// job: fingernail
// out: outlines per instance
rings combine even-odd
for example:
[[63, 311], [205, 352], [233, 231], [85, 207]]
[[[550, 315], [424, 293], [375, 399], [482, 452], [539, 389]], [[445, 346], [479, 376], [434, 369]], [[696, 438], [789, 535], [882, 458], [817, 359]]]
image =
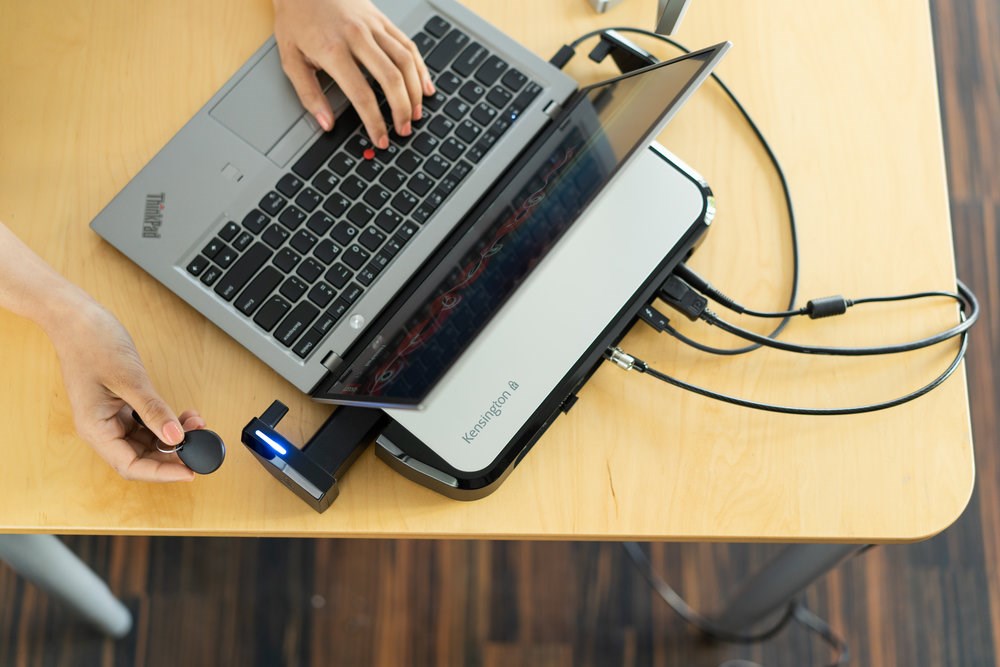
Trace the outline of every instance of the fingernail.
[[436, 91], [434, 85], [430, 79], [426, 79], [424, 83], [425, 87], [425, 91], [427, 95], [434, 95]]
[[184, 431], [178, 423], [174, 422], [170, 422], [164, 426], [163, 433], [166, 443], [175, 446], [180, 444], [184, 438]]
[[384, 135], [377, 140], [376, 145], [379, 149], [385, 150], [389, 147], [389, 141], [388, 136]]
[[422, 105], [417, 105], [414, 110], [413, 119], [414, 120], [420, 120], [422, 117]]
[[411, 122], [407, 122], [402, 128], [400, 134], [403, 136], [409, 136], [412, 132]]
[[325, 131], [330, 131], [332, 128], [332, 119], [325, 112], [320, 112], [315, 115], [317, 121], [320, 125]]

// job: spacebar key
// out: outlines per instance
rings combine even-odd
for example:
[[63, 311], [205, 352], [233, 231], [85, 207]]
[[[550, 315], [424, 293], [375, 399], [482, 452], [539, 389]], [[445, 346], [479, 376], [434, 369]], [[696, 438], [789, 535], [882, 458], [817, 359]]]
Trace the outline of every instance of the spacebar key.
[[251, 246], [229, 270], [218, 283], [214, 290], [217, 294], [227, 301], [231, 301], [242, 288], [270, 257], [273, 252], [265, 245], [259, 242]]
[[316, 141], [302, 156], [292, 168], [295, 173], [308, 181], [333, 153], [361, 123], [360, 119], [354, 109], [351, 107], [335, 118], [333, 130], [322, 133]]

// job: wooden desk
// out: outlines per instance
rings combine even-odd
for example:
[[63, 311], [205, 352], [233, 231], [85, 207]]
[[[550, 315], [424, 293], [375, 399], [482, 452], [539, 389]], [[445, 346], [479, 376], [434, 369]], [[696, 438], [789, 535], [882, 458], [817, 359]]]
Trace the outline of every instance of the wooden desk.
[[[4, 3], [0, 9], [0, 218], [47, 260], [106, 304], [130, 330], [158, 388], [177, 410], [196, 406], [229, 444], [229, 458], [220, 472], [190, 484], [154, 485], [124, 482], [75, 435], [54, 352], [38, 328], [0, 312], [0, 395], [4, 464], [0, 470], [0, 532], [689, 540], [889, 542], [925, 539], [948, 526], [964, 509], [973, 487], [973, 460], [964, 372], [915, 403], [882, 413], [838, 419], [778, 416], [722, 405], [607, 365], [597, 372], [570, 415], [561, 417], [499, 490], [484, 500], [464, 504], [443, 498], [394, 474], [368, 450], [345, 479], [340, 500], [320, 516], [268, 476], [238, 442], [241, 426], [277, 397], [292, 408], [281, 428], [301, 443], [330, 410], [309, 400], [91, 232], [87, 223], [271, 32], [271, 3], [229, 0], [109, 1], [98, 3]], [[693, 47], [730, 39], [735, 45], [718, 70], [763, 127], [787, 171], [800, 219], [803, 298], [836, 293], [859, 296], [951, 287], [955, 278], [928, 7], [919, 3], [807, 3], [775, 0], [765, 3], [694, 2], [678, 36]], [[764, 310], [783, 306], [790, 274], [787, 228], [776, 179], [747, 127], [713, 84], [705, 84], [660, 139], [705, 176], [717, 194], [720, 214], [692, 265], [735, 298]], [[853, 405], [899, 395], [926, 382], [947, 364], [957, 344], [880, 360], [831, 360], [762, 351], [737, 359], [708, 357], [639, 327], [622, 346], [668, 373], [716, 389], [761, 400], [806, 405]], [[468, 5], [544, 57], [585, 31], [607, 24], [651, 26], [655, 3], [631, 0], [600, 17], [582, 0], [502, 3], [470, 0]], [[837, 322], [792, 324], [786, 338], [822, 344], [905, 341], [955, 322], [953, 304], [858, 308]], [[587, 82], [614, 73], [610, 64], [596, 67], [582, 53], [570, 64], [570, 73]], [[704, 341], [734, 344], [703, 325], [683, 329]]]

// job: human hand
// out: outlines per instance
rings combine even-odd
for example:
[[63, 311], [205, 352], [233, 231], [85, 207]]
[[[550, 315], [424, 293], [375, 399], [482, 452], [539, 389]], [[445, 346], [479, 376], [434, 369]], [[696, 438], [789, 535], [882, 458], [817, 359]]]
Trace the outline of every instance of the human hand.
[[435, 92], [430, 76], [415, 44], [368, 0], [275, 0], [275, 35], [284, 69], [304, 106], [326, 131], [332, 129], [334, 121], [332, 110], [318, 82], [316, 72], [321, 69], [331, 76], [354, 106], [374, 145], [382, 149], [388, 148], [388, 132], [373, 91], [358, 65], [364, 66], [381, 87], [389, 104], [395, 129], [400, 136], [407, 136], [412, 132], [411, 122], [422, 118], [422, 97]]
[[[73, 410], [76, 431], [124, 478], [130, 480], [166, 482], [194, 480], [194, 472], [181, 463], [177, 454], [164, 454], [156, 449], [156, 438], [174, 446], [184, 439], [184, 431], [205, 427], [205, 422], [195, 410], [184, 411], [178, 419], [153, 387], [129, 334], [114, 316], [87, 296], [81, 294], [74, 298], [72, 309], [63, 310], [74, 314], [48, 332], [59, 357], [63, 378]], [[134, 408], [148, 428], [141, 427], [130, 414]]]

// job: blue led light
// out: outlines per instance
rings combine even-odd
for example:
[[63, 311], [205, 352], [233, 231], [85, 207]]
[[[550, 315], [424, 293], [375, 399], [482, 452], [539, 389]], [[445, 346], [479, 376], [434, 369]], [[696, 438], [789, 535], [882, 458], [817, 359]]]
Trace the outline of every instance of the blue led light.
[[278, 453], [282, 455], [287, 454], [287, 450], [281, 445], [265, 434], [261, 430], [256, 430], [255, 435], [257, 436], [269, 445], [273, 449]]

